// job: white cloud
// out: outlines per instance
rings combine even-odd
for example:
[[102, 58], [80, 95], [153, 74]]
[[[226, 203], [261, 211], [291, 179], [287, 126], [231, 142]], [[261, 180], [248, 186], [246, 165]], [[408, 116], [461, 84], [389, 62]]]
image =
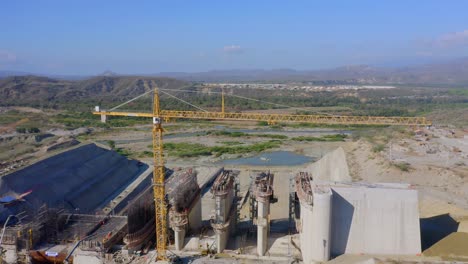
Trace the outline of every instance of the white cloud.
[[230, 45], [228, 46], [224, 46], [223, 51], [224, 53], [231, 54], [237, 54], [242, 53], [245, 51], [240, 47], [242, 46], [236, 45]]
[[464, 31], [457, 32], [453, 32], [442, 35], [435, 39], [434, 44], [436, 47], [447, 48], [461, 47], [468, 46], [468, 30], [464, 30]]
[[0, 49], [0, 62], [16, 62], [17, 58], [15, 53], [5, 50]]

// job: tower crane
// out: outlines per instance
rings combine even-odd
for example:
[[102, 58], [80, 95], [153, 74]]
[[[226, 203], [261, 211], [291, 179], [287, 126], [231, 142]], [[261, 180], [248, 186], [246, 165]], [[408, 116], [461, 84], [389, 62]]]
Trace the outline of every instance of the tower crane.
[[[416, 126], [430, 126], [431, 122], [427, 121], [425, 117], [390, 117], [366, 116], [315, 115], [283, 114], [228, 112], [225, 111], [224, 91], [222, 94], [222, 107], [221, 112], [197, 111], [160, 110], [159, 88], [155, 88], [153, 98], [153, 109], [152, 113], [145, 113], [106, 111], [99, 110], [98, 106], [93, 114], [101, 116], [101, 121], [105, 122], [107, 116], [145, 117], [152, 118], [153, 122], [152, 133], [154, 170], [153, 173], [153, 185], [155, 208], [156, 246], [158, 260], [167, 260], [166, 252], [168, 239], [167, 212], [167, 207], [165, 199], [165, 172], [163, 150], [163, 131], [162, 122], [171, 119], [197, 119], [220, 120], [245, 121], [265, 121], [271, 124], [282, 122], [325, 124], [366, 125], [393, 125]], [[142, 96], [141, 95], [127, 102], [129, 102]], [[120, 105], [112, 109], [117, 109]]]

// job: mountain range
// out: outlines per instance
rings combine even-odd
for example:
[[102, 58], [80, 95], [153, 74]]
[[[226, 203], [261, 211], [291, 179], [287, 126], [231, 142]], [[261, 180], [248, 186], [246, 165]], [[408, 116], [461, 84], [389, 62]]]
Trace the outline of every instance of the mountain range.
[[[440, 63], [436, 63], [404, 67], [378, 67], [366, 65], [356, 65], [346, 66], [330, 69], [304, 71], [291, 69], [282, 69], [264, 70], [260, 69], [242, 70], [219, 70], [203, 72], [165, 72], [140, 75], [142, 77], [168, 77], [186, 81], [205, 82], [283, 82], [291, 81], [300, 82], [313, 82], [363, 84], [406, 84], [429, 85], [463, 85], [468, 84], [468, 57]], [[45, 75], [48, 77], [65, 80], [78, 80], [82, 81], [94, 76], [75, 76]], [[22, 72], [0, 71], [0, 78], [5, 78], [9, 76], [21, 76], [30, 75], [30, 73]], [[109, 71], [107, 71], [97, 76], [103, 77], [130, 76], [125, 74], [119, 74]]]
[[156, 76], [165, 76], [190, 81], [220, 82], [239, 81], [267, 81], [282, 82], [286, 81], [317, 82], [339, 82], [361, 84], [407, 84], [430, 85], [441, 85], [468, 84], [468, 57], [447, 62], [404, 67], [378, 67], [366, 65], [357, 65], [345, 66], [331, 69], [304, 71], [300, 71], [292, 69], [256, 70], [235, 70], [213, 71], [193, 73], [175, 72], [169, 72], [156, 74]]
[[40, 76], [25, 75], [27, 76], [13, 76], [0, 79], [0, 105], [36, 105], [55, 104], [85, 101], [112, 101], [127, 98], [132, 98], [145, 92], [151, 90], [156, 86], [163, 89], [169, 89], [180, 88], [187, 86], [187, 82], [182, 81], [170, 78], [156, 77], [122, 76], [99, 76], [81, 80], [66, 80]]

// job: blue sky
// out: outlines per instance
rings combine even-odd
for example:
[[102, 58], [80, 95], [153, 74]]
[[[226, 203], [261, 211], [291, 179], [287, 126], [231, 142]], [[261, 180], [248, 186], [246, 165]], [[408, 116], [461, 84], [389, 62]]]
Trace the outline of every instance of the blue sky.
[[52, 74], [96, 74], [107, 70], [131, 74], [171, 71], [201, 71], [231, 69], [264, 69], [291, 68], [300, 70], [329, 68], [352, 64], [389, 65], [399, 65], [421, 63], [468, 56], [468, 1], [397, 1], [343, 1], [223, 1], [182, 0], [160, 1], [46, 1], [0, 1], [0, 70], [10, 70]]

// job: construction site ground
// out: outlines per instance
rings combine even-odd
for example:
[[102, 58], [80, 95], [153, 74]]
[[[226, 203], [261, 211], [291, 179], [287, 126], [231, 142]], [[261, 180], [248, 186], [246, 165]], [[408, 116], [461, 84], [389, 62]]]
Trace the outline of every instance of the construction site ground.
[[[459, 223], [457, 232], [468, 232], [468, 167], [466, 163], [468, 152], [468, 136], [466, 131], [460, 130], [453, 132], [449, 129], [441, 128], [434, 128], [424, 131], [425, 135], [415, 135], [412, 131], [391, 137], [381, 150], [376, 148], [376, 143], [364, 138], [342, 142], [302, 142], [286, 141], [282, 143], [281, 150], [290, 151], [318, 159], [327, 153], [341, 146], [345, 151], [352, 181], [381, 182], [402, 182], [411, 184], [420, 192], [420, 218], [430, 218], [447, 214]], [[249, 184], [251, 174], [258, 170], [269, 170], [275, 174], [275, 195], [279, 197], [279, 201], [271, 206], [271, 220], [279, 224], [287, 220], [288, 204], [287, 196], [289, 192], [289, 179], [295, 172], [308, 169], [309, 164], [297, 166], [276, 166], [272, 163], [265, 166], [250, 166], [244, 165], [226, 166], [227, 169], [234, 169], [241, 170], [240, 178], [241, 194], [245, 194]], [[226, 137], [197, 136], [195, 132], [210, 130], [215, 126], [203, 124], [185, 129], [183, 133], [194, 133], [194, 135], [186, 134], [180, 137], [169, 137], [166, 142], [195, 142], [207, 145], [215, 145], [220, 141], [234, 139]], [[196, 166], [201, 167], [216, 166], [221, 159], [235, 158], [239, 156], [225, 156], [223, 157], [209, 157], [185, 158], [167, 157], [167, 163], [169, 167], [183, 167]], [[289, 244], [288, 237], [281, 233], [278, 240], [273, 233], [269, 242], [270, 247], [266, 257], [283, 256], [281, 261], [288, 261], [283, 257], [298, 255], [297, 250]], [[288, 137], [313, 135], [342, 133], [342, 130], [318, 129], [293, 129], [289, 128], [278, 131], [266, 131], [269, 133], [287, 135]], [[148, 147], [150, 135], [148, 130], [142, 130], [137, 133], [133, 130], [130, 137], [135, 141], [131, 143], [121, 142], [121, 146], [140, 151]], [[208, 220], [213, 211], [214, 205], [209, 192], [205, 192], [202, 203], [203, 220]], [[119, 140], [124, 140], [127, 132], [117, 131], [109, 135], [119, 144]], [[246, 242], [243, 252], [255, 255], [255, 246], [253, 242]], [[254, 125], [248, 123], [241, 126], [236, 126], [235, 129], [259, 129]], [[244, 142], [256, 142], [262, 139], [253, 137], [239, 139]], [[247, 217], [248, 210], [245, 205], [240, 212], [241, 219]], [[417, 257], [415, 261], [438, 259], [443, 258], [432, 257]], [[395, 256], [386, 256], [385, 260], [392, 259], [402, 259]], [[231, 248], [239, 248], [237, 243]], [[260, 129], [258, 133], [266, 133]], [[234, 256], [239, 252], [231, 252]], [[108, 133], [105, 137], [110, 138]], [[295, 239], [297, 245], [299, 240]]]
[[[226, 122], [200, 123], [183, 122], [168, 125], [165, 142], [194, 142], [213, 147], [223, 141], [241, 141], [246, 144], [268, 140], [260, 137], [231, 138], [220, 136], [208, 136], [199, 134], [211, 130], [234, 129], [254, 134], [258, 133], [281, 134], [289, 137], [306, 136], [317, 136], [347, 132], [351, 135], [343, 142], [313, 142], [284, 140], [281, 144], [280, 150], [290, 151], [317, 159], [340, 146], [344, 149], [352, 181], [381, 182], [408, 182], [420, 191], [420, 218], [429, 218], [445, 215], [449, 216], [459, 223], [455, 231], [468, 233], [468, 132], [464, 130], [453, 130], [445, 128], [424, 129], [418, 136], [410, 128], [404, 133], [395, 132], [387, 141], [379, 143], [377, 135], [371, 140], [365, 137], [355, 138], [354, 133], [338, 129], [300, 128], [266, 129], [249, 122], [232, 125]], [[3, 135], [0, 146], [10, 157], [14, 157], [12, 166], [5, 165], [9, 172], [52, 154], [59, 150], [68, 149], [68, 145], [49, 150], [53, 145], [78, 139], [84, 142], [98, 142], [103, 144], [112, 139], [117, 147], [133, 153], [140, 153], [151, 150], [151, 135], [150, 126], [137, 127], [96, 131], [90, 134], [90, 130], [85, 128], [75, 131], [52, 129], [47, 132], [53, 136], [39, 140], [31, 138], [31, 142], [20, 140], [17, 147], [15, 141], [16, 134]], [[245, 259], [235, 263], [286, 262], [290, 256], [298, 255], [298, 252], [284, 233], [282, 225], [288, 216], [289, 179], [298, 171], [308, 170], [309, 164], [294, 166], [275, 166], [275, 164], [265, 164], [265, 166], [226, 166], [226, 168], [240, 170], [240, 194], [246, 194], [251, 174], [257, 170], [269, 170], [275, 174], [274, 189], [279, 201], [271, 206], [272, 231], [278, 231], [276, 235], [272, 232], [267, 255], [261, 259], [252, 257], [255, 251], [254, 244], [250, 242], [235, 241], [231, 248], [237, 248], [244, 242], [243, 252], [227, 251], [228, 256], [245, 255]], [[238, 158], [240, 155], [223, 155], [219, 157], [209, 156], [186, 158], [166, 156], [168, 168], [193, 167], [200, 171], [199, 175], [210, 175], [210, 171], [220, 167], [223, 159]], [[203, 221], [207, 222], [213, 213], [214, 202], [206, 186], [203, 186], [202, 209]], [[357, 256], [341, 256], [330, 263], [352, 263]], [[245, 205], [240, 212], [241, 220], [249, 214]], [[138, 157], [148, 164], [152, 164], [152, 157]], [[420, 261], [425, 257], [414, 257], [407, 261]], [[150, 262], [152, 252], [145, 260], [141, 259], [142, 263]], [[216, 260], [209, 258], [198, 263], [209, 263]], [[187, 254], [195, 248], [190, 249], [190, 241], [187, 241]], [[202, 177], [198, 180], [202, 186], [207, 179]], [[211, 239], [212, 233], [206, 233], [206, 242]], [[397, 257], [388, 256], [383, 260], [398, 259]], [[256, 155], [256, 153], [241, 154], [243, 156]], [[450, 240], [446, 243], [452, 243], [460, 240]], [[441, 258], [430, 256], [428, 260]], [[227, 259], [228, 263], [233, 263], [234, 259]], [[199, 242], [194, 244], [203, 245], [205, 241]], [[294, 242], [299, 243], [299, 239], [293, 238]], [[7, 161], [6, 155], [1, 161]]]

